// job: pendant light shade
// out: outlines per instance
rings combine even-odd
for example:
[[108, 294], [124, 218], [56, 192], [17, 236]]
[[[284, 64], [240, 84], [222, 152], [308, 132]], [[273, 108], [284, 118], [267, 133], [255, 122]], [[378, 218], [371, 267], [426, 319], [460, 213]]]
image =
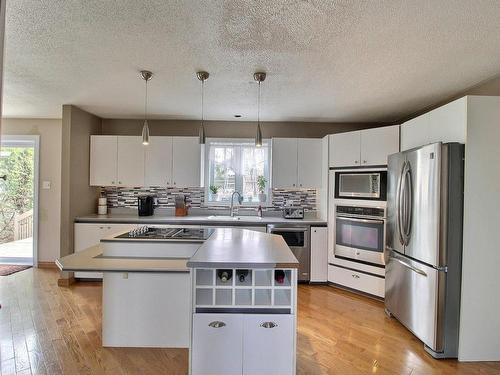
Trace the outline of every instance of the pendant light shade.
[[196, 73], [197, 78], [201, 81], [201, 121], [199, 129], [199, 144], [205, 144], [206, 139], [205, 135], [204, 122], [204, 83], [209, 77], [209, 73], [204, 71], [200, 71]]
[[143, 125], [142, 134], [142, 144], [145, 145], [149, 145], [150, 139], [149, 129], [148, 122], [149, 121], [145, 120]]
[[258, 118], [257, 129], [255, 139], [255, 146], [258, 147], [262, 147], [262, 135], [260, 121], [260, 113], [261, 91], [261, 83], [265, 80], [266, 76], [266, 73], [262, 72], [257, 72], [255, 73], [254, 74], [254, 80], [258, 82]]
[[150, 134], [148, 122], [147, 117], [148, 95], [148, 90], [147, 92], [148, 85], [148, 81], [152, 79], [153, 74], [149, 71], [144, 70], [140, 72], [142, 78], [145, 82], [145, 95], [144, 118], [144, 122], [142, 132], [142, 144], [145, 145], [149, 145], [150, 141]]

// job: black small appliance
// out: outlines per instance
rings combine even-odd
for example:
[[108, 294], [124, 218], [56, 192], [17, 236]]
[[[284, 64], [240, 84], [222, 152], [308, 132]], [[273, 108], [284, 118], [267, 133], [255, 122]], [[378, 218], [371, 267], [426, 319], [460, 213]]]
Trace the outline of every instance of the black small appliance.
[[154, 197], [150, 195], [144, 195], [138, 197], [138, 215], [141, 216], [150, 216], [154, 215]]

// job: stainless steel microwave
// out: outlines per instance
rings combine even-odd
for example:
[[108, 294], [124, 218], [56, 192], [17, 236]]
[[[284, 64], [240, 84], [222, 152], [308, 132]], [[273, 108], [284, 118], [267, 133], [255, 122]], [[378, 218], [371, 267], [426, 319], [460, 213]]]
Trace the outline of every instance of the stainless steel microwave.
[[384, 201], [386, 200], [387, 178], [387, 171], [335, 171], [335, 198], [340, 199], [354, 199], [377, 200]]

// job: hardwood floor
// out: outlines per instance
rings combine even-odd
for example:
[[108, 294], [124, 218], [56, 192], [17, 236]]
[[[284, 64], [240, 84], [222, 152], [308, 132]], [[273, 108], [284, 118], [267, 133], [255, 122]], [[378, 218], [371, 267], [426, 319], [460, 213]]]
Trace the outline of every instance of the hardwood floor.
[[[1, 374], [170, 374], [187, 374], [188, 358], [187, 350], [108, 348], [101, 348], [101, 288], [99, 283], [80, 283], [67, 288], [57, 287], [58, 272], [48, 269], [31, 269], [6, 277], [0, 277], [0, 352]], [[315, 286], [301, 285], [299, 289], [299, 314], [297, 374], [309, 375], [320, 374], [409, 374], [413, 375], [452, 374], [500, 374], [500, 363], [459, 363], [453, 360], [433, 360], [424, 352], [422, 344], [396, 321], [385, 316], [383, 303], [326, 286]]]

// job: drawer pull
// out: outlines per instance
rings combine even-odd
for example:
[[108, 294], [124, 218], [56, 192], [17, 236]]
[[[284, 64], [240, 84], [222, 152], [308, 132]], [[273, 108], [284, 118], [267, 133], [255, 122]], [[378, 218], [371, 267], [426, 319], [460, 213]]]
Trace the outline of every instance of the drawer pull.
[[260, 327], [265, 328], [274, 328], [278, 326], [275, 322], [262, 322], [264, 323], [260, 324]]
[[221, 321], [214, 321], [210, 323], [207, 325], [213, 328], [221, 328], [226, 326], [226, 323], [225, 323]]
[[356, 279], [359, 279], [361, 277], [359, 275], [353, 274], [351, 276]]

